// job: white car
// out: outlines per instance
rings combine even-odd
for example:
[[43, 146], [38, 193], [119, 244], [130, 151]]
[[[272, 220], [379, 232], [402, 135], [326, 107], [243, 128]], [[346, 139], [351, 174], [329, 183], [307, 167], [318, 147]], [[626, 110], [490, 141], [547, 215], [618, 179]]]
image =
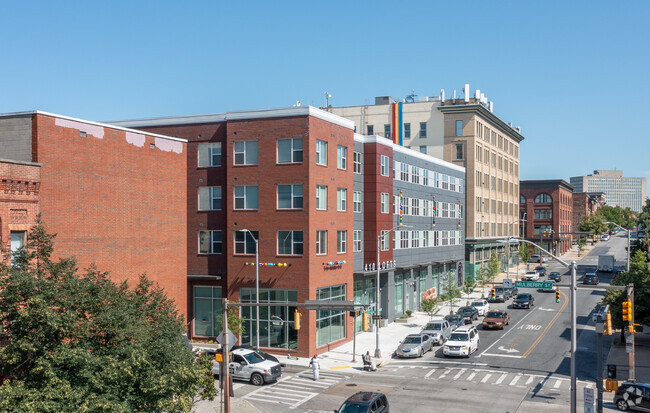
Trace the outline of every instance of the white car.
[[464, 326], [460, 327], [453, 332], [443, 348], [443, 353], [444, 357], [453, 356], [469, 357], [474, 352], [478, 350], [480, 342], [478, 332], [475, 326]]
[[490, 305], [488, 301], [484, 299], [480, 300], [472, 301], [471, 306], [475, 306], [478, 310], [479, 316], [485, 316], [485, 314], [489, 311], [490, 307]]
[[536, 271], [527, 271], [522, 277], [523, 280], [528, 281], [538, 281], [539, 279], [539, 273]]

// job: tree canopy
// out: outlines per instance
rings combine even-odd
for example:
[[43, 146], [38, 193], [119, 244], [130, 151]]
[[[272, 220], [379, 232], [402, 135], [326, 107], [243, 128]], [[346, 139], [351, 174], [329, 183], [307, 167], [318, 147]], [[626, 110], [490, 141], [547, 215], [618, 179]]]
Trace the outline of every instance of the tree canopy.
[[201, 387], [208, 387], [213, 380], [208, 367], [195, 363], [193, 351], [183, 342], [184, 320], [162, 290], [143, 275], [132, 289], [126, 282], [116, 283], [108, 278], [108, 274], [93, 267], [80, 272], [74, 259], [51, 260], [54, 235], [49, 235], [39, 219], [28, 235], [27, 245], [15, 254], [13, 267], [6, 261], [0, 265], [0, 341], [0, 373], [5, 379], [0, 388], [0, 411], [43, 412], [67, 412], [90, 411], [113, 412], [148, 411], [189, 411]]
[[[646, 324], [650, 323], [650, 270], [646, 262], [646, 257], [643, 251], [638, 251], [631, 257], [630, 264], [630, 271], [619, 274], [611, 283], [614, 285], [624, 285], [633, 284], [635, 297], [634, 304], [634, 315], [636, 323]], [[627, 299], [627, 293], [623, 290], [608, 290], [605, 295], [605, 302], [610, 305], [610, 309], [612, 316], [612, 322], [615, 328], [621, 328], [624, 324], [622, 317], [622, 302]]]

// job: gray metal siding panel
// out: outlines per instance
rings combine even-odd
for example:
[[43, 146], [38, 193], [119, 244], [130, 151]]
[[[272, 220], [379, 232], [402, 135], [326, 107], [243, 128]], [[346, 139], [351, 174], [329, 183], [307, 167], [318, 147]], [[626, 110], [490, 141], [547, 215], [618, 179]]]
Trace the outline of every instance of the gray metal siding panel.
[[0, 158], [32, 162], [32, 114], [0, 118]]

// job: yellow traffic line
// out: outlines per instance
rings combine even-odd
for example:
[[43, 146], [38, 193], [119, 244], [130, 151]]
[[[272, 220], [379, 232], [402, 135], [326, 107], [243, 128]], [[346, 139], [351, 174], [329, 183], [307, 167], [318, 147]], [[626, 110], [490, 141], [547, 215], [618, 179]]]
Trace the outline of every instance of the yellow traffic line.
[[330, 367], [330, 369], [340, 369], [349, 368], [352, 366], [347, 365], [345, 366], [340, 366]]
[[564, 297], [564, 302], [562, 306], [541, 334], [531, 346], [520, 358], [526, 358], [534, 349], [541, 341], [542, 339], [556, 320], [560, 315], [568, 303], [568, 298], [566, 294], [560, 290], [560, 294]]

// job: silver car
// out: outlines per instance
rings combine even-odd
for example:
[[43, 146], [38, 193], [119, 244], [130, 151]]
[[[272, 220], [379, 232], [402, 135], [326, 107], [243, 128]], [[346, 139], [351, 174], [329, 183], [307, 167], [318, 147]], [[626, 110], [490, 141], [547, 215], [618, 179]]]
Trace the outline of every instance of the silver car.
[[396, 353], [398, 357], [422, 357], [424, 353], [432, 349], [432, 341], [430, 336], [426, 334], [412, 334], [407, 336], [397, 348]]
[[445, 320], [440, 320], [436, 321], [431, 321], [427, 323], [420, 333], [420, 335], [429, 335], [431, 338], [432, 344], [441, 345], [448, 339], [451, 334], [452, 330], [449, 321]]

